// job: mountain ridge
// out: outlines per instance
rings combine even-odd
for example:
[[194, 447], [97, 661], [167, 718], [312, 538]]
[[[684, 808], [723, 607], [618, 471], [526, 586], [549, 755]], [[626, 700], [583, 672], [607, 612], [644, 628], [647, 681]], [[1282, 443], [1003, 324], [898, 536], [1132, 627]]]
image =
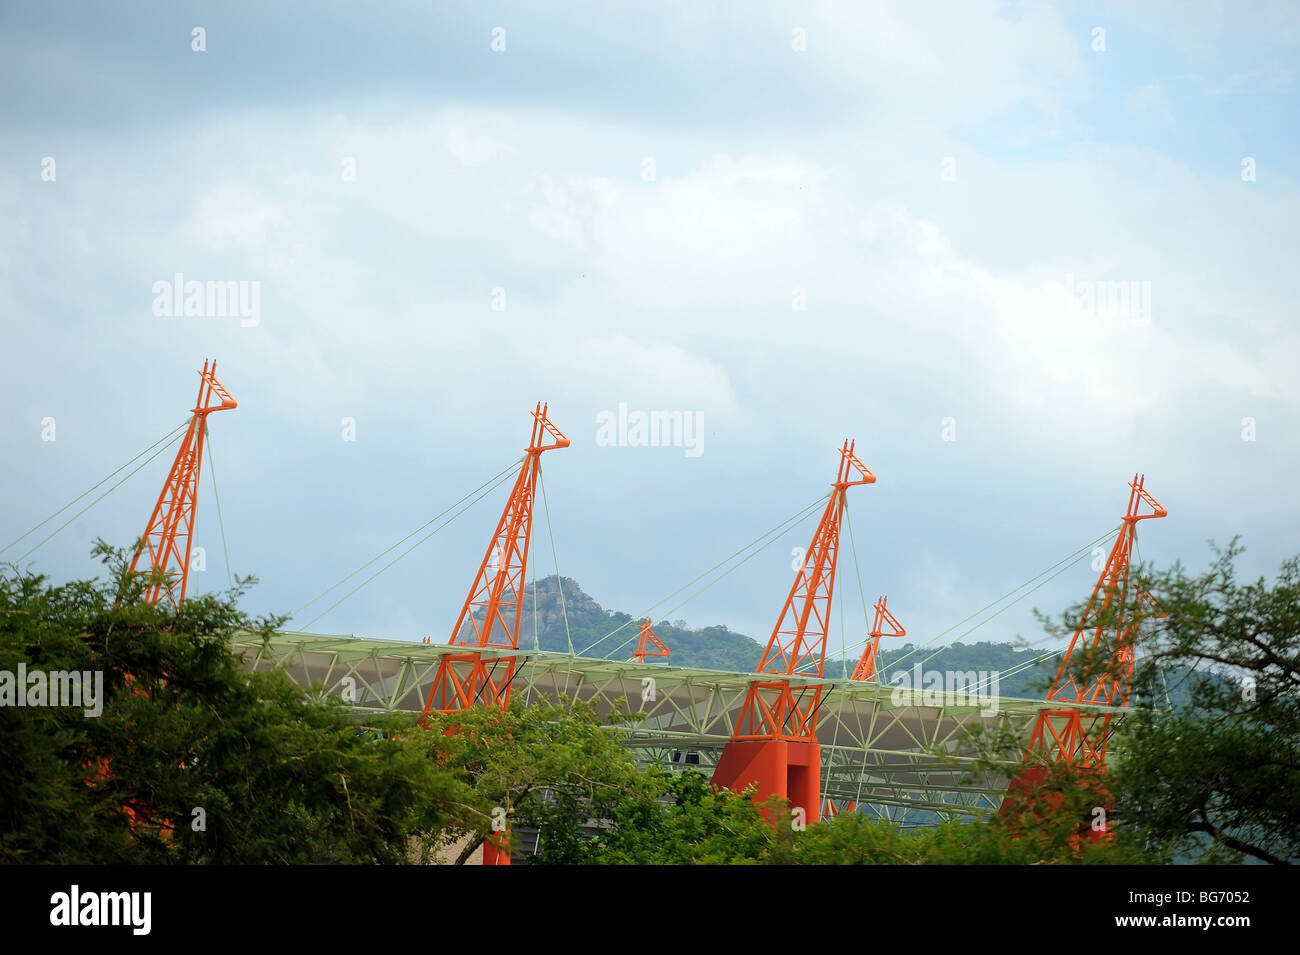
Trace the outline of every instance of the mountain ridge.
[[[576, 655], [631, 661], [635, 647], [640, 619], [628, 613], [606, 609], [582, 589], [574, 578], [550, 576], [525, 585], [518, 646], [563, 653], [571, 648]], [[939, 650], [918, 648], [913, 643], [881, 652], [878, 666], [887, 683], [895, 674], [894, 661], [900, 661], [897, 670], [908, 670], [924, 659], [926, 671], [995, 671], [1002, 673], [1024, 665], [1024, 669], [999, 679], [1001, 696], [1041, 699], [1055, 668], [1055, 662], [1041, 651], [1019, 649], [1010, 644], [984, 641], [968, 645], [957, 643]], [[655, 634], [670, 648], [670, 657], [650, 659], [667, 665], [734, 672], [754, 672], [759, 664], [764, 645], [722, 624], [693, 629], [683, 620], [651, 620]], [[855, 667], [856, 657], [849, 660], [827, 659], [824, 669], [827, 679], [838, 679]]]

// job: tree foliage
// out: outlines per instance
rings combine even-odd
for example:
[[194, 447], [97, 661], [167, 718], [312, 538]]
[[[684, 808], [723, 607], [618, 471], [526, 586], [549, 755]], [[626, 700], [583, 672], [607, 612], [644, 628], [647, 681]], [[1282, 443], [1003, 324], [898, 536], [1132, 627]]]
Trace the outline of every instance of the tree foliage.
[[493, 831], [493, 819], [500, 820], [496, 830], [529, 827], [542, 831], [537, 861], [559, 863], [586, 861], [583, 830], [590, 820], [610, 819], [619, 806], [644, 800], [652, 788], [628, 749], [620, 745], [620, 732], [612, 721], [627, 722], [629, 713], [602, 719], [593, 704], [563, 699], [525, 705], [516, 699], [507, 710], [483, 707], [449, 713], [431, 713], [427, 730], [412, 734], [427, 750], [432, 763], [452, 775], [467, 791], [464, 838], [459, 841], [455, 861], [464, 863]]
[[[747, 795], [715, 790], [703, 774], [641, 767], [625, 743], [636, 714], [560, 699], [434, 715], [420, 728], [408, 713], [361, 721], [338, 704], [313, 701], [280, 673], [251, 672], [229, 643], [236, 631], [271, 633], [277, 619], [249, 620], [236, 606], [247, 580], [227, 594], [191, 598], [179, 612], [140, 601], [143, 579], [126, 574], [124, 554], [101, 548], [109, 579], [56, 584], [13, 567], [0, 572], [0, 671], [89, 671], [103, 674], [103, 710], [96, 718], [69, 706], [0, 706], [0, 862], [115, 863], [265, 863], [426, 861], [438, 850], [463, 863], [497, 829], [538, 829], [536, 864], [1051, 864], [1148, 862], [1172, 859], [1287, 861], [1300, 856], [1300, 806], [1294, 799], [1300, 765], [1300, 557], [1284, 563], [1276, 582], [1240, 583], [1232, 567], [1240, 548], [1233, 542], [1204, 574], [1188, 575], [1180, 566], [1146, 577], [1168, 616], [1147, 619], [1140, 631], [1133, 711], [1110, 740], [1110, 772], [1082, 775], [1067, 765], [1041, 764], [1045, 784], [1028, 788], [991, 819], [907, 831], [859, 813], [798, 827], [778, 800], [760, 810]], [[1022, 738], [986, 738], [987, 763], [1015, 776], [1026, 768]], [[1104, 839], [1086, 837], [1089, 817], [1101, 803], [1119, 824]], [[1099, 651], [1074, 660], [1079, 679], [1113, 665], [1113, 654]], [[1055, 627], [1068, 636], [1082, 608], [1072, 608]]]
[[96, 718], [70, 707], [0, 707], [0, 861], [54, 863], [251, 863], [396, 862], [407, 858], [412, 844], [440, 832], [456, 818], [460, 782], [430, 763], [419, 746], [377, 740], [339, 705], [309, 701], [283, 674], [251, 672], [229, 649], [229, 637], [240, 628], [267, 633], [277, 621], [247, 619], [235, 606], [240, 592], [191, 598], [176, 612], [138, 600], [143, 580], [126, 576], [124, 555], [102, 546], [98, 552], [112, 571], [109, 579], [51, 585], [44, 577], [10, 568], [0, 573], [0, 671], [99, 671], [103, 680], [103, 712]]
[[[1130, 817], [1153, 845], [1172, 845], [1188, 853], [1210, 844], [1272, 863], [1300, 860], [1300, 712], [1300, 556], [1284, 561], [1275, 580], [1238, 581], [1234, 563], [1243, 550], [1235, 538], [1225, 549], [1214, 548], [1215, 560], [1205, 572], [1188, 574], [1180, 564], [1152, 576], [1152, 586], [1170, 615], [1156, 622], [1141, 654], [1134, 681], [1136, 694], [1156, 705], [1136, 713], [1123, 729], [1113, 775]], [[1188, 702], [1180, 706], [1161, 706], [1170, 674], [1178, 674]]]
[[[1205, 572], [1189, 573], [1179, 562], [1165, 570], [1142, 568], [1132, 572], [1156, 598], [1164, 615], [1145, 620], [1136, 640], [1131, 713], [1112, 736], [1107, 785], [1114, 799], [1116, 818], [1149, 850], [1204, 861], [1252, 859], [1275, 863], [1300, 860], [1300, 801], [1293, 796], [1300, 787], [1300, 556], [1284, 561], [1275, 580], [1239, 581], [1234, 564], [1243, 550], [1236, 538], [1225, 549], [1210, 545], [1215, 558]], [[1103, 645], [1098, 653], [1080, 654], [1071, 667], [1078, 679], [1114, 671], [1113, 654]], [[1073, 607], [1047, 628], [1061, 638], [1071, 634], [1083, 607]], [[1128, 615], [1140, 609], [1136, 589], [1129, 607], [1120, 609]]]

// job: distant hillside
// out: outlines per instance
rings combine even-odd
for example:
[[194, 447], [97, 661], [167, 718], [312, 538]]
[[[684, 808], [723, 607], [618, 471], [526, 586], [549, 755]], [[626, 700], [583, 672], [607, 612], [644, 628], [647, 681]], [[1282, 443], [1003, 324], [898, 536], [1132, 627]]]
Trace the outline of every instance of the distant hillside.
[[[688, 628], [683, 621], [655, 621], [654, 631], [672, 652], [666, 662], [678, 666], [751, 673], [761, 660], [762, 646], [749, 636], [733, 631], [721, 624], [699, 629]], [[572, 579], [565, 576], [562, 580], [564, 606], [574, 650], [577, 654], [623, 660], [632, 659], [639, 625], [629, 613], [605, 610]], [[535, 630], [542, 650], [566, 652], [568, 648], [557, 577], [553, 576], [537, 581], [535, 615], [533, 584], [526, 585], [520, 647], [534, 647]], [[939, 652], [924, 665], [926, 670], [997, 670], [1003, 673], [1035, 659], [1038, 651], [1016, 649], [1008, 644], [984, 642], [968, 645], [956, 644]], [[1044, 689], [1031, 686], [1032, 681], [1050, 681], [1055, 665], [1051, 661], [1001, 679], [1001, 695], [1041, 699]], [[881, 669], [887, 678], [900, 668], [907, 670], [933, 653], [935, 648], [923, 648], [912, 653], [913, 644], [881, 653]], [[828, 660], [824, 674], [830, 679], [840, 678], [844, 668], [839, 660]], [[622, 629], [607, 639], [602, 639], [621, 625]], [[851, 673], [856, 658], [847, 663]], [[893, 663], [907, 655], [897, 667]]]
[[[607, 611], [581, 589], [577, 582], [567, 577], [561, 578], [563, 590], [563, 613], [555, 575], [538, 581], [534, 614], [534, 591], [531, 582], [525, 588], [520, 647], [533, 647], [535, 634], [542, 650], [567, 652], [565, 618], [567, 613], [568, 631], [576, 654], [623, 660], [631, 659], [638, 633], [638, 623], [628, 613]], [[750, 638], [720, 625], [699, 629], [689, 629], [666, 622], [654, 622], [654, 631], [671, 650], [672, 665], [720, 670], [751, 671], [757, 667], [763, 649]], [[607, 639], [602, 639], [621, 626], [621, 630]]]
[[[967, 645], [959, 642], [939, 650], [936, 646], [925, 646], [915, 650], [910, 642], [900, 649], [881, 652], [879, 668], [885, 682], [891, 682], [898, 670], [909, 671], [924, 660], [923, 670], [954, 671], [999, 671], [998, 695], [1015, 698], [1042, 699], [1060, 661], [1045, 651], [1015, 648], [1011, 644], [983, 641]], [[1022, 666], [1023, 670], [1012, 673], [1013, 668]]]

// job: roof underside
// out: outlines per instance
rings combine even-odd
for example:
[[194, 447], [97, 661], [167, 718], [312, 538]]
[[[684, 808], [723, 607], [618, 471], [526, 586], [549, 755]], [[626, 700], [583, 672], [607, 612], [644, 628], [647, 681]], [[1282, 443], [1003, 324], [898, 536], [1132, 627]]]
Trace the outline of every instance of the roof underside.
[[[950, 693], [904, 689], [876, 683], [791, 676], [794, 689], [822, 687], [818, 737], [822, 748], [823, 796], [838, 801], [854, 800], [861, 809], [903, 824], [923, 824], [943, 817], [979, 815], [998, 808], [1007, 780], [988, 774], [972, 776], [973, 750], [963, 739], [969, 730], [1006, 721], [1026, 742], [1044, 702], [964, 693], [960, 684]], [[525, 702], [562, 696], [595, 702], [603, 715], [642, 712], [646, 718], [624, 724], [625, 742], [643, 759], [674, 768], [697, 768], [708, 773], [729, 738], [749, 684], [771, 676], [572, 656], [545, 651], [484, 649], [483, 660], [516, 658], [519, 668], [513, 686], [514, 698]], [[267, 640], [248, 632], [233, 641], [254, 670], [280, 669], [313, 696], [343, 698], [358, 713], [422, 711], [442, 655], [466, 648], [387, 640], [278, 631]], [[1114, 707], [1078, 706], [1080, 710], [1097, 715], [1128, 712]]]

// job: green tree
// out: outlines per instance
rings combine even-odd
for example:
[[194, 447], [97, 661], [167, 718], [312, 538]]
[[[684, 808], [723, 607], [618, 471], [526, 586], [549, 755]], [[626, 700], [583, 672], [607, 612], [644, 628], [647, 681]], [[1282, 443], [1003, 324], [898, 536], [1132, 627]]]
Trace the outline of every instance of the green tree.
[[339, 705], [311, 702], [283, 674], [250, 672], [228, 646], [231, 635], [242, 628], [268, 633], [277, 620], [250, 620], [237, 609], [239, 592], [190, 598], [178, 612], [139, 600], [143, 579], [126, 575], [124, 554], [100, 545], [97, 551], [111, 570], [110, 579], [52, 585], [43, 577], [11, 567], [0, 571], [0, 671], [85, 671], [102, 673], [104, 698], [98, 718], [69, 707], [0, 707], [0, 862], [99, 863], [240, 863], [397, 862], [431, 849], [443, 832], [463, 817], [464, 787], [454, 776], [436, 768], [420, 745], [386, 739], [404, 719], [380, 720], [373, 729], [364, 728]]
[[435, 765], [453, 774], [469, 795], [465, 802], [466, 826], [454, 861], [462, 865], [492, 832], [494, 817], [511, 830], [524, 826], [540, 829], [540, 848], [533, 862], [566, 863], [588, 861], [583, 828], [591, 821], [616, 817], [619, 805], [651, 799], [652, 783], [638, 768], [631, 752], [620, 744], [622, 725], [636, 714], [615, 714], [603, 719], [594, 704], [562, 699], [525, 706], [516, 701], [505, 711], [487, 707], [430, 715], [427, 733], [419, 734]]
[[653, 768], [644, 774], [650, 785], [638, 794], [643, 798], [621, 800], [612, 816], [612, 826], [592, 842], [584, 861], [602, 864], [705, 864], [750, 864], [764, 861], [773, 843], [773, 829], [749, 797], [726, 791], [714, 791], [707, 777], [693, 770], [674, 775]]
[[592, 704], [562, 700], [525, 706], [515, 703], [504, 711], [481, 707], [431, 717], [426, 737], [435, 763], [449, 768], [472, 792], [471, 824], [458, 844], [456, 863], [466, 862], [491, 833], [493, 812], [512, 829], [532, 826], [540, 831], [538, 851], [528, 860], [533, 864], [739, 864], [762, 862], [773, 841], [772, 829], [748, 796], [713, 790], [706, 776], [690, 771], [675, 776], [656, 767], [639, 768], [630, 750], [621, 745], [625, 724], [637, 714], [614, 714], [603, 719]]
[[1114, 842], [1070, 840], [1076, 829], [1049, 815], [1041, 818], [1035, 827], [1020, 832], [998, 819], [963, 822], [943, 822], [936, 826], [904, 830], [889, 822], [872, 819], [861, 813], [850, 813], [808, 827], [804, 832], [777, 831], [777, 844], [768, 861], [775, 864], [858, 865], [1005, 865], [1150, 863], [1153, 858], [1130, 846]]
[[[1224, 549], [1210, 545], [1215, 557], [1207, 571], [1189, 574], [1179, 562], [1168, 569], [1133, 568], [1129, 594], [1099, 621], [1113, 633], [1118, 622], [1144, 616], [1132, 642], [1135, 655], [1130, 713], [1117, 723], [1111, 736], [1105, 784], [1119, 829], [1149, 851], [1186, 860], [1241, 861], [1245, 856], [1274, 864], [1300, 859], [1300, 804], [1293, 795], [1300, 783], [1300, 558], [1285, 560], [1275, 581], [1238, 582], [1234, 564], [1242, 550], [1236, 538]], [[1099, 676], [1126, 677], [1126, 667], [1109, 641], [1091, 651], [1074, 654], [1070, 671], [1081, 684]], [[1057, 621], [1044, 619], [1048, 632], [1063, 640], [1071, 636], [1083, 611], [1083, 604], [1069, 608]], [[1144, 590], [1154, 595], [1160, 610], [1144, 602]]]
[[[1118, 734], [1111, 785], [1125, 816], [1152, 847], [1169, 847], [1189, 856], [1224, 849], [1269, 863], [1300, 861], [1300, 709], [1300, 556], [1284, 561], [1275, 580], [1238, 581], [1234, 563], [1243, 550], [1235, 537], [1225, 549], [1212, 547], [1215, 557], [1207, 571], [1189, 575], [1180, 564], [1151, 576], [1151, 588], [1169, 615], [1156, 621], [1140, 646], [1134, 681], [1135, 696], [1149, 706], [1136, 710]], [[1170, 706], [1167, 686], [1172, 675], [1186, 703]]]

